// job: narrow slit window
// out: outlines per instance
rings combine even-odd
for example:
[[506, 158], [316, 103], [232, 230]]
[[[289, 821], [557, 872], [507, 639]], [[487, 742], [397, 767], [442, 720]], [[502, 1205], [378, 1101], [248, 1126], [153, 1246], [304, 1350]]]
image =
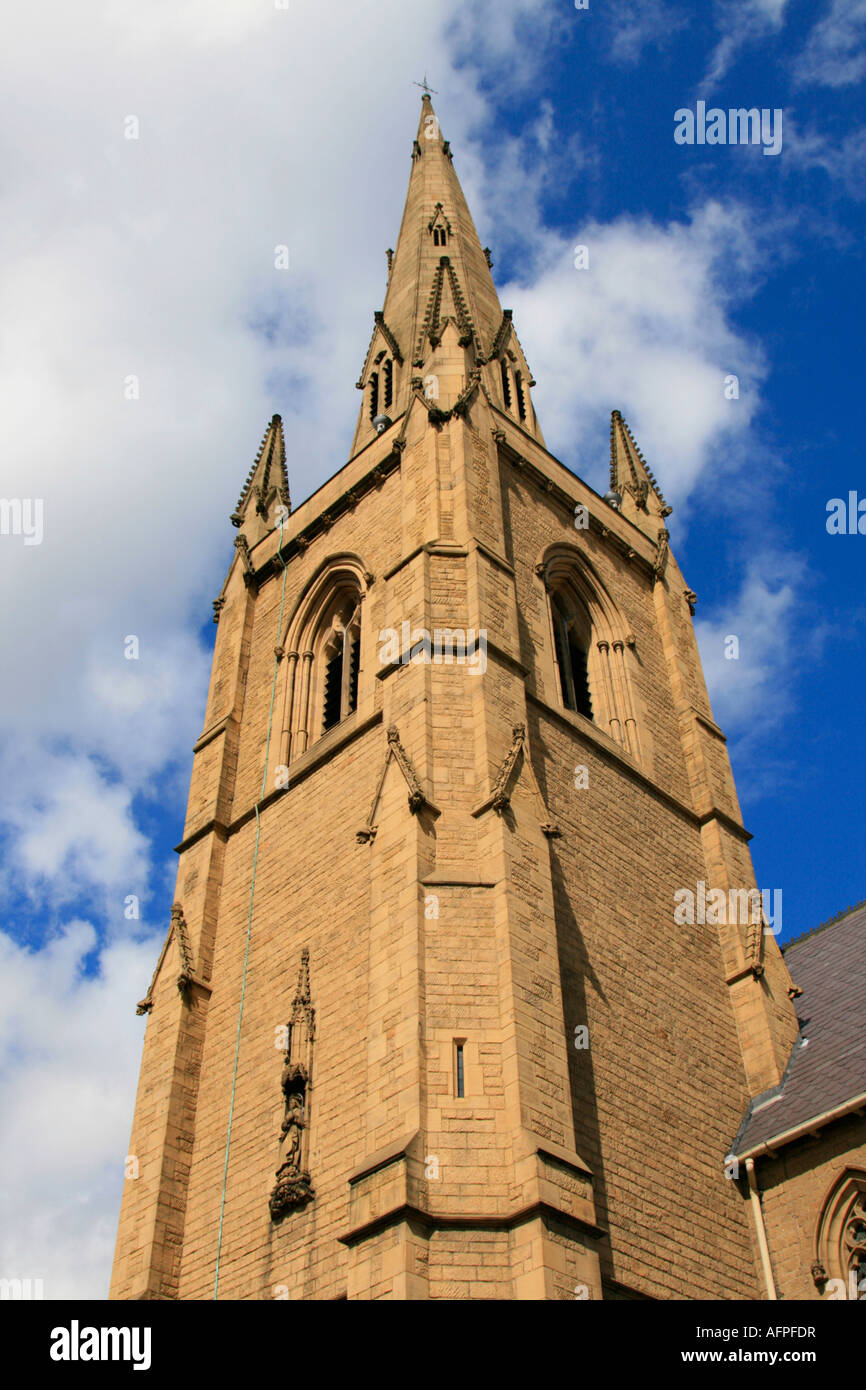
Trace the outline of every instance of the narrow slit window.
[[327, 731], [340, 722], [341, 691], [343, 658], [342, 651], [333, 656], [326, 662], [323, 727], [323, 731]]
[[357, 706], [357, 693], [360, 649], [359, 636], [357, 630], [353, 630], [349, 636], [348, 653], [349, 657], [348, 664], [348, 674], [346, 708], [345, 714], [353, 713]]
[[393, 362], [389, 359], [385, 361], [382, 369], [383, 375], [383, 387], [384, 397], [383, 406], [386, 411], [392, 405], [393, 395]]
[[525, 421], [527, 413], [524, 392], [524, 386], [521, 372], [515, 372], [515, 390], [519, 419]]
[[461, 1040], [455, 1043], [455, 1094], [457, 1098], [464, 1098], [465, 1092], [464, 1051], [464, 1045]]
[[575, 615], [569, 612], [559, 597], [555, 594], [552, 605], [555, 650], [563, 705], [591, 720], [593, 716], [589, 682], [587, 647], [577, 631], [577, 623]]
[[503, 396], [505, 407], [510, 410], [511, 404], [511, 392], [508, 374], [508, 366], [504, 359], [500, 363], [501, 369], [501, 373]]
[[589, 686], [587, 653], [576, 640], [573, 631], [569, 631], [569, 641], [568, 645], [571, 676], [575, 698], [575, 710], [591, 721], [593, 717]]
[[379, 412], [378, 408], [379, 404], [379, 379], [378, 372], [372, 372], [370, 379], [370, 397], [369, 412], [371, 421], [375, 419]]

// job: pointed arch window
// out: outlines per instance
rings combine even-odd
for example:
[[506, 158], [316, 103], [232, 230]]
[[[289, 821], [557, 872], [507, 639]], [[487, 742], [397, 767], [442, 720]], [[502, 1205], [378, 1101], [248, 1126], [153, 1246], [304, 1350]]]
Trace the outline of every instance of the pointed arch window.
[[335, 558], [324, 567], [288, 625], [284, 641], [285, 669], [282, 702], [282, 726], [277, 763], [287, 765], [306, 752], [313, 743], [354, 714], [358, 707], [363, 678], [362, 663], [364, 567], [355, 557]]
[[837, 1179], [826, 1198], [819, 1220], [816, 1236], [817, 1263], [813, 1265], [813, 1273], [820, 1288], [829, 1278], [842, 1280], [848, 1297], [851, 1290], [857, 1290], [861, 1298], [866, 1291], [866, 1191], [866, 1171], [859, 1169], [845, 1169]]
[[372, 422], [379, 413], [379, 373], [375, 371], [370, 375], [370, 386], [369, 415]]
[[588, 656], [592, 636], [589, 614], [563, 591], [554, 591], [551, 596], [551, 608], [553, 623], [555, 653], [560, 693], [563, 706], [593, 720], [593, 709], [590, 689]]
[[866, 1282], [866, 1198], [861, 1194], [845, 1226], [844, 1239], [844, 1258], [846, 1259], [849, 1278], [852, 1273], [858, 1289]]
[[549, 548], [544, 561], [535, 567], [547, 590], [550, 625], [550, 653], [555, 694], [563, 708], [582, 715], [615, 740], [640, 764], [642, 757], [632, 673], [634, 639], [596, 571], [574, 546], [557, 544]]
[[393, 400], [393, 361], [389, 358], [382, 364], [383, 394], [383, 407], [386, 412], [391, 407]]
[[445, 228], [437, 225], [433, 230], [433, 240], [434, 246], [441, 246], [443, 247], [447, 245], [447, 233]]

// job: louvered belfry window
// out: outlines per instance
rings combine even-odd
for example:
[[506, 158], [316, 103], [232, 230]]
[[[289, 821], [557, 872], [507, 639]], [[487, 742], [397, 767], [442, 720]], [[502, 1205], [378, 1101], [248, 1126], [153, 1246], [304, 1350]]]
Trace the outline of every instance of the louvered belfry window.
[[515, 386], [516, 400], [519, 418], [522, 422], [526, 420], [526, 404], [524, 392], [524, 385], [522, 373], [518, 371], [515, 374]]
[[335, 615], [324, 651], [323, 712], [322, 732], [326, 732], [347, 717], [356, 708], [360, 652], [360, 605], [347, 606]]
[[508, 366], [505, 360], [500, 359], [501, 378], [504, 404], [506, 409], [510, 409], [511, 405], [511, 392], [509, 378]]
[[564, 706], [579, 713], [589, 719], [593, 718], [588, 671], [588, 636], [582, 629], [581, 617], [563, 595], [555, 593], [551, 600], [556, 658], [559, 674], [560, 690]]

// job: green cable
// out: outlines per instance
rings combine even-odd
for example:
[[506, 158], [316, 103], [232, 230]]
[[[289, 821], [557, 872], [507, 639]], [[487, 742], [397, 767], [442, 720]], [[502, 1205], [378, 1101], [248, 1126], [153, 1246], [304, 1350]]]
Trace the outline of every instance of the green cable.
[[[255, 806], [256, 824], [256, 834], [251, 882], [241, 994], [239, 1006], [231, 1095], [225, 1154], [220, 1211], [213, 1299], [218, 1300], [219, 1274], [230, 1145], [233, 1119], [241, 1032], [248, 962], [251, 940], [253, 905], [260, 837], [260, 820], [259, 803]], [[269, 714], [265, 757], [259, 802], [263, 800], [265, 794], [279, 658], [275, 652], [274, 669]], [[281, 519], [277, 555], [283, 567], [283, 578], [277, 638], [277, 647], [281, 639], [287, 572], [287, 565], [281, 554], [283, 526]]]

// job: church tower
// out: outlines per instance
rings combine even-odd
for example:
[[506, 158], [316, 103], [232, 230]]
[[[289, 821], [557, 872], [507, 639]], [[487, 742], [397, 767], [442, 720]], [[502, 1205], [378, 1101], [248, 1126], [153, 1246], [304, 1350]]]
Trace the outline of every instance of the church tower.
[[[694, 600], [669, 549], [668, 504], [619, 411], [611, 416], [609, 493], [603, 498], [547, 452], [533, 404], [533, 378], [508, 310], [503, 308], [428, 94], [424, 93], [403, 220], [358, 383], [362, 401], [349, 462], [293, 511], [280, 416], [272, 418], [233, 515], [236, 552], [214, 609], [218, 625], [204, 729], [196, 744], [171, 924], [141, 1011], [148, 1019], [110, 1296], [121, 1299], [760, 1298], [761, 1258], [744, 1176], [726, 1174], [725, 1161], [749, 1099], [779, 1084], [797, 1031], [790, 976], [764, 922], [702, 909], [705, 900], [748, 901], [756, 885], [723, 735], [712, 717], [692, 628]], [[681, 920], [685, 889], [699, 906]]]

